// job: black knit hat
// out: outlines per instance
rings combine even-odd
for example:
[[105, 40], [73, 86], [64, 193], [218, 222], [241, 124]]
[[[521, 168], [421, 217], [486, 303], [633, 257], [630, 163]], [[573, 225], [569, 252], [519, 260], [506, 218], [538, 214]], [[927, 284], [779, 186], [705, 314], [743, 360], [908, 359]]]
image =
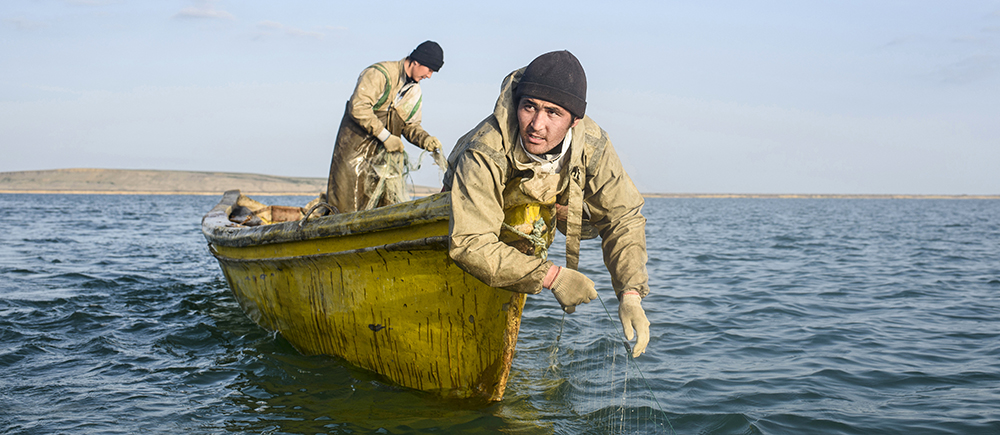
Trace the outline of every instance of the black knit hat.
[[584, 70], [578, 59], [567, 50], [546, 53], [537, 57], [526, 68], [520, 80], [515, 93], [517, 100], [524, 96], [541, 99], [559, 105], [578, 118], [582, 118], [585, 114], [586, 104], [586, 78]]
[[438, 72], [444, 62], [443, 57], [443, 51], [439, 44], [429, 40], [422, 43], [415, 48], [408, 57], [413, 60], [429, 68], [434, 72]]

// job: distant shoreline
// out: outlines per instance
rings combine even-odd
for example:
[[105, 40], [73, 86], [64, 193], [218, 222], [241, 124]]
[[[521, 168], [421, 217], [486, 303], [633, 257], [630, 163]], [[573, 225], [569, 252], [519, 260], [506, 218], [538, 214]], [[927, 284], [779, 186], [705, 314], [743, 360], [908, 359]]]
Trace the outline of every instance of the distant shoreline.
[[[236, 189], [249, 196], [308, 196], [315, 197], [326, 190], [326, 179], [314, 177], [289, 177], [242, 173], [155, 170], [133, 170], [75, 168], [34, 171], [0, 172], [0, 194], [96, 195], [178, 195], [221, 196], [225, 191]], [[723, 193], [642, 193], [645, 198], [704, 198], [713, 199], [736, 198], [775, 199], [1000, 199], [1000, 195], [884, 194], [745, 194]], [[424, 186], [414, 186], [413, 196], [425, 196], [438, 192], [439, 188]]]
[[1000, 195], [964, 195], [914, 194], [666, 194], [654, 193], [652, 194], [643, 194], [644, 198], [741, 198], [766, 199], [994, 199], [992, 200], [1000, 199]]
[[[907, 194], [903, 195], [887, 194], [693, 194], [671, 193], [645, 193], [641, 195], [646, 198], [685, 198], [708, 199], [936, 199], [959, 200], [965, 199], [984, 200], [1000, 200], [1000, 195], [939, 195], [929, 194], [925, 195]], [[152, 195], [203, 196], [220, 196], [225, 192], [189, 191], [107, 191], [85, 190], [10, 190], [0, 189], [0, 194], [26, 194], [69, 195]], [[317, 196], [317, 193], [293, 192], [265, 192], [241, 191], [242, 194], [249, 196]], [[415, 192], [412, 196], [423, 197], [434, 192]]]
[[[37, 194], [56, 195], [60, 194], [69, 195], [180, 195], [203, 196], [221, 196], [225, 192], [189, 191], [109, 191], [103, 190], [99, 191], [95, 190], [8, 190], [0, 189], [0, 194]], [[317, 193], [292, 192], [263, 192], [241, 191], [242, 194], [256, 196], [317, 196]]]

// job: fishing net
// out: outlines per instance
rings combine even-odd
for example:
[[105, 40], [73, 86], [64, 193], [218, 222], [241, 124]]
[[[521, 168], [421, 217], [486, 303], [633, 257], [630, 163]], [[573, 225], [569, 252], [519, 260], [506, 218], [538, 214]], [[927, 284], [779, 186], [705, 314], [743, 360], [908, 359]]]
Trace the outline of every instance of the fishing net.
[[[369, 199], [363, 210], [369, 210], [379, 206], [389, 205], [410, 200], [412, 196], [412, 179], [409, 187], [406, 181], [412, 171], [420, 170], [422, 160], [427, 151], [422, 151], [418, 157], [416, 163], [411, 162], [407, 152], [388, 152], [381, 148], [369, 162], [371, 169], [366, 180], [366, 188], [369, 193]], [[448, 166], [447, 160], [439, 150], [432, 153], [432, 162], [439, 167], [439, 177], [443, 175]]]
[[405, 152], [387, 152], [381, 148], [370, 162], [372, 171], [370, 171], [366, 181], [366, 189], [369, 193], [369, 199], [363, 210], [371, 210], [381, 203], [385, 205], [408, 201], [410, 197], [405, 185], [405, 178], [409, 171], [408, 159]]
[[[662, 408], [653, 390], [647, 381], [640, 366], [646, 358], [633, 359], [630, 346], [624, 339], [617, 316], [612, 317], [606, 306], [601, 311], [608, 314], [598, 322], [597, 333], [586, 346], [587, 351], [578, 357], [572, 354], [566, 356], [563, 362], [563, 373], [573, 373], [569, 380], [584, 400], [575, 402], [576, 412], [584, 417], [590, 430], [586, 433], [619, 434], [676, 434], [668, 415]], [[553, 364], [557, 363], [553, 355]]]
[[[614, 321], [605, 315], [599, 302], [593, 301], [599, 306], [579, 308], [573, 315], [555, 319], [540, 310], [532, 313], [527, 310], [518, 339], [518, 352], [510, 381], [499, 415], [506, 423], [505, 433], [531, 434], [542, 433], [608, 434], [676, 434], [674, 419], [677, 415], [666, 412], [663, 407], [668, 405], [661, 397], [664, 387], [663, 383], [649, 385], [643, 371], [656, 360], [645, 355], [634, 360], [624, 345], [616, 315]], [[616, 304], [613, 298], [608, 298], [608, 304]]]
[[[537, 423], [546, 413], [563, 418], [570, 413], [578, 418], [552, 425], [555, 433], [614, 434], [676, 434], [674, 427], [640, 368], [643, 361], [655, 361], [650, 357], [634, 359], [630, 343], [625, 340], [621, 323], [601, 297], [597, 302], [582, 306], [570, 320], [563, 312], [557, 328], [553, 328], [556, 321], [542, 311], [526, 310], [519, 336], [518, 364], [532, 369], [514, 371], [516, 388], [528, 399], [509, 397], [505, 400], [516, 403], [503, 411], [504, 417], [510, 421], [515, 429], [506, 432], [536, 433]], [[546, 259], [550, 241], [506, 225], [516, 234], [525, 240], [540, 243], [542, 248], [534, 251], [535, 256]], [[564, 261], [562, 253], [553, 252], [554, 262]], [[617, 307], [615, 299], [609, 297], [609, 303]]]

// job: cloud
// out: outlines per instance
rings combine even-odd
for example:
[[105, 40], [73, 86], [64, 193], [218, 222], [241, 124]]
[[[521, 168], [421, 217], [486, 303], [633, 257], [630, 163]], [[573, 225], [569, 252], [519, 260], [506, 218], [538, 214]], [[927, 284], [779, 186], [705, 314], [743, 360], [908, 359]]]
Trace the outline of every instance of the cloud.
[[992, 55], [973, 55], [948, 65], [934, 73], [933, 76], [941, 82], [949, 84], [961, 84], [972, 83], [991, 79], [996, 77], [1000, 71], [1000, 56]]
[[211, 5], [207, 3], [198, 6], [186, 7], [173, 16], [173, 18], [180, 19], [220, 19], [235, 20], [235, 17], [227, 11], [216, 9]]
[[10, 18], [2, 20], [18, 30], [25, 31], [31, 31], [45, 27], [46, 27], [46, 23], [37, 22], [28, 20], [24, 18]]
[[969, 43], [973, 44], [985, 41], [983, 37], [976, 35], [961, 35], [952, 38], [950, 42], [959, 43]]
[[915, 42], [919, 39], [914, 36], [900, 36], [894, 38], [885, 44], [884, 47], [891, 47], [907, 45]]
[[66, 2], [71, 5], [88, 6], [101, 6], [106, 5], [112, 2], [109, 0], [67, 0]]
[[87, 95], [87, 91], [81, 91], [63, 87], [54, 86], [40, 85], [22, 84], [21, 87], [31, 89], [48, 93], [61, 94], [66, 94], [71, 95], [82, 96]]
[[280, 32], [293, 37], [302, 37], [320, 40], [324, 38], [324, 34], [320, 32], [306, 31], [298, 28], [290, 27], [280, 23], [271, 21], [260, 21], [257, 26], [263, 30], [257, 35], [261, 37], [270, 35], [274, 32]]

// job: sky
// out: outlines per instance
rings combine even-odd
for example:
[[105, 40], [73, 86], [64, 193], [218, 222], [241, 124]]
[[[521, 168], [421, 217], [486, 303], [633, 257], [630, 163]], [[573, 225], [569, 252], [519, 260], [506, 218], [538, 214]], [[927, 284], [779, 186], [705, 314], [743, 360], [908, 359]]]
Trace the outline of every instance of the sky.
[[[827, 1], [533, 1], [477, 2], [464, 1], [380, 2], [217, 0], [1, 0], [0, 9], [0, 172], [70, 168], [146, 169], [238, 172], [326, 178], [338, 125], [359, 73], [373, 62], [402, 59], [423, 40], [436, 40], [445, 50], [445, 66], [423, 83], [423, 127], [451, 150], [458, 138], [491, 113], [504, 75], [546, 52], [567, 49], [580, 59], [588, 77], [587, 114], [607, 132], [629, 175], [644, 193], [1000, 194], [1000, 1], [847, 0]], [[440, 186], [441, 171], [425, 155], [412, 180], [419, 185]], [[413, 161], [420, 157], [420, 148], [406, 146]]]

